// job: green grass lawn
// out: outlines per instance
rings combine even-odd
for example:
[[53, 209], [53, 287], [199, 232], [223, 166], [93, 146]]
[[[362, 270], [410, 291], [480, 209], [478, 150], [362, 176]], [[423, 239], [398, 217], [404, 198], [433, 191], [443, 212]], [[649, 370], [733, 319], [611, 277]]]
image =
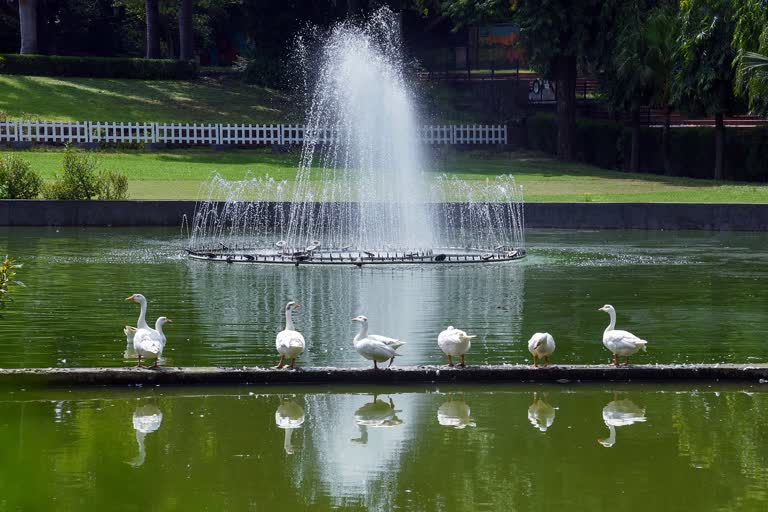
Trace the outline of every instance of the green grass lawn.
[[[433, 178], [443, 174], [466, 180], [481, 180], [503, 174], [512, 174], [523, 187], [527, 201], [604, 202], [707, 202], [768, 203], [768, 185], [709, 181], [610, 171], [587, 165], [561, 162], [539, 154], [522, 152], [508, 153], [493, 153], [484, 151], [460, 152], [449, 151], [431, 156], [428, 166]], [[270, 176], [279, 180], [294, 181], [299, 154], [274, 154], [267, 150], [239, 150], [222, 152], [203, 149], [191, 149], [157, 152], [133, 151], [99, 151], [101, 168], [123, 172], [129, 177], [129, 191], [131, 199], [198, 199], [202, 187], [215, 171], [227, 179], [238, 180], [248, 176]], [[60, 150], [16, 152], [31, 163], [32, 167], [49, 180], [60, 167], [63, 155]]]
[[302, 117], [296, 114], [291, 98], [281, 92], [262, 87], [243, 84], [238, 78], [203, 78], [193, 81], [168, 81], [79, 78], [60, 78], [0, 75], [0, 112], [11, 118], [25, 118], [51, 120], [136, 122], [213, 122], [248, 123], [254, 124], [296, 122]]

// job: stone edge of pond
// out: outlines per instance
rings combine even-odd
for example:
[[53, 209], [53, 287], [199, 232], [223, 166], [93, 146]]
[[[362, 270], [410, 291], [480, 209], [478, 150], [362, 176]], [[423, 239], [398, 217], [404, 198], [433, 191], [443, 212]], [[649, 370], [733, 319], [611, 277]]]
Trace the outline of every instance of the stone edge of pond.
[[[570, 203], [562, 202], [530, 202], [525, 204], [525, 224], [529, 228], [590, 229], [637, 229], [658, 230], [663, 229], [700, 230], [768, 231], [768, 204], [748, 203], [619, 203], [597, 202]], [[18, 200], [0, 200], [0, 226], [181, 226], [184, 219], [192, 220], [197, 202], [184, 200], [82, 201]], [[290, 203], [270, 203], [269, 208], [286, 210]]]
[[376, 371], [366, 368], [302, 367], [293, 370], [252, 367], [167, 367], [156, 370], [129, 368], [52, 368], [0, 369], [0, 384], [63, 386], [107, 386], [168, 385], [172, 386], [234, 384], [264, 385], [275, 384], [380, 384], [451, 383], [558, 383], [567, 384], [585, 382], [661, 383], [708, 382], [745, 382], [768, 383], [768, 364], [712, 364], [708, 365], [636, 365], [616, 368], [608, 365], [562, 365], [536, 369], [524, 365], [470, 366], [464, 369], [435, 366], [400, 367]]

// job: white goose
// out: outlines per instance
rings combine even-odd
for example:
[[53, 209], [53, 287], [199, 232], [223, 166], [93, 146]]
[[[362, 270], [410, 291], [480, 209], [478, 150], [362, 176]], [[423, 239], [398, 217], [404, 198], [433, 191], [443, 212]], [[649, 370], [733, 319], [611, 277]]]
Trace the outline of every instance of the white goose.
[[452, 358], [461, 356], [460, 367], [465, 367], [465, 354], [470, 348], [472, 338], [477, 337], [474, 335], [467, 335], [465, 331], [449, 326], [438, 335], [438, 345], [448, 358], [448, 366], [453, 368], [454, 364]]
[[137, 353], [138, 359], [137, 367], [142, 367], [141, 361], [142, 357], [156, 360], [152, 368], [158, 368], [159, 359], [162, 355], [166, 341], [166, 337], [163, 331], [163, 326], [166, 322], [173, 323], [169, 318], [162, 316], [157, 319], [154, 329], [148, 329], [141, 328], [137, 330], [133, 338], [134, 342], [134, 349]]
[[537, 358], [544, 358], [544, 367], [549, 367], [549, 356], [555, 351], [555, 339], [548, 333], [535, 333], [528, 342], [528, 348], [533, 357], [533, 367], [538, 368]]
[[294, 452], [291, 442], [291, 437], [293, 430], [300, 428], [304, 425], [305, 417], [304, 408], [293, 400], [286, 400], [280, 404], [275, 413], [275, 422], [277, 427], [285, 430], [284, 437], [284, 449], [286, 454], [293, 454]]
[[138, 329], [143, 329], [152, 330], [146, 322], [147, 302], [146, 298], [141, 294], [134, 294], [125, 299], [127, 301], [133, 301], [139, 303], [141, 308], [136, 327], [128, 326], [124, 326], [124, 332], [126, 336], [127, 343], [124, 357], [129, 358], [136, 356], [136, 353], [134, 347], [134, 337]]
[[609, 431], [609, 438], [598, 439], [598, 442], [605, 447], [611, 448], [616, 442], [616, 427], [627, 426], [639, 422], [646, 422], [645, 411], [629, 399], [617, 400], [615, 399], [603, 408], [602, 414], [603, 420]]
[[354, 347], [357, 352], [366, 359], [373, 361], [374, 365], [373, 369], [378, 370], [377, 364], [388, 360], [390, 361], [388, 367], [390, 367], [396, 355], [396, 350], [405, 343], [397, 339], [391, 338], [384, 336], [368, 334], [368, 318], [360, 314], [351, 321], [360, 323], [360, 330], [353, 340]]
[[284, 363], [287, 358], [291, 361], [290, 368], [295, 368], [295, 359], [304, 352], [305, 346], [305, 340], [302, 334], [296, 331], [292, 319], [292, 311], [298, 311], [302, 306], [293, 301], [289, 301], [285, 307], [285, 320], [286, 322], [285, 329], [277, 334], [276, 341], [276, 347], [277, 351], [280, 355], [280, 359], [276, 368], [280, 369], [284, 367]]
[[614, 367], [619, 365], [618, 356], [625, 356], [625, 365], [629, 366], [629, 356], [640, 350], [646, 351], [647, 341], [639, 338], [633, 334], [627, 331], [614, 329], [616, 322], [616, 312], [613, 306], [607, 304], [597, 310], [609, 313], [610, 321], [603, 335], [603, 343], [606, 348], [614, 354]]
[[133, 414], [132, 422], [135, 433], [139, 451], [137, 456], [129, 464], [135, 467], [143, 466], [146, 456], [144, 440], [147, 434], [157, 431], [161, 427], [163, 416], [159, 408], [153, 405], [143, 405], [136, 408]]

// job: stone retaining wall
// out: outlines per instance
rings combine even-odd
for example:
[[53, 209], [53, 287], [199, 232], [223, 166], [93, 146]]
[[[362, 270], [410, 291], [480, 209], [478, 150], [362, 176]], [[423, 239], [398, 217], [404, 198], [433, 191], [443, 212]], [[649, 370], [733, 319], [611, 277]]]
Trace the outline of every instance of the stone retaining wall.
[[[526, 203], [525, 208], [525, 226], [530, 228], [601, 229], [677, 229], [755, 231], [768, 231], [768, 204], [707, 204], [685, 203]], [[195, 207], [195, 201], [86, 201], [0, 200], [0, 226], [180, 226], [185, 215], [191, 221]], [[287, 208], [286, 203], [274, 203], [273, 208]]]

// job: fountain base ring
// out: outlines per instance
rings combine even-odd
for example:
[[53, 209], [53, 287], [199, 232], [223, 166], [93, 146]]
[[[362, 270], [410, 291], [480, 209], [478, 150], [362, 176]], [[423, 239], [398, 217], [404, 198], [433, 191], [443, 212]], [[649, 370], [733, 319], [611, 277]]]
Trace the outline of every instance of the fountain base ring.
[[490, 250], [459, 248], [441, 248], [425, 251], [354, 251], [346, 249], [328, 249], [312, 251], [284, 252], [254, 248], [218, 248], [214, 249], [187, 249], [190, 259], [236, 264], [272, 264], [305, 265], [352, 265], [360, 267], [364, 265], [420, 264], [453, 264], [510, 262], [522, 259], [527, 255], [525, 249]]

